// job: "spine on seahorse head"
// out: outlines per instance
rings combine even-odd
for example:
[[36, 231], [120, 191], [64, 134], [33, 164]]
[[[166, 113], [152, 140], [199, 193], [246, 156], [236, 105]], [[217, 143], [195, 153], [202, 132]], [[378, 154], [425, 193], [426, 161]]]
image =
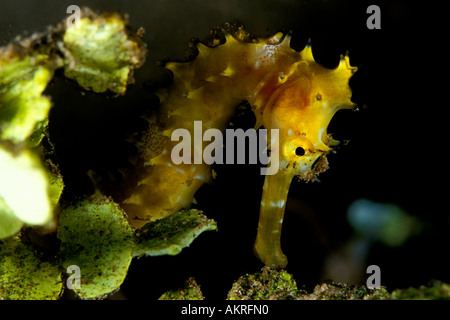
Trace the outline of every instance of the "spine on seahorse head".
[[287, 260], [280, 248], [280, 235], [285, 206], [291, 181], [294, 176], [307, 180], [327, 168], [325, 156], [336, 142], [327, 133], [327, 127], [335, 112], [344, 108], [353, 108], [348, 81], [357, 68], [350, 66], [348, 56], [342, 57], [339, 66], [333, 70], [326, 69], [315, 62], [309, 44], [300, 53], [290, 48], [290, 35], [279, 33], [269, 38], [246, 40], [242, 31], [231, 34], [225, 33], [225, 42], [208, 46], [197, 42], [198, 56], [192, 61], [166, 64], [166, 68], [173, 71], [173, 84], [164, 92], [159, 113], [152, 121], [146, 137], [142, 143], [146, 152], [148, 169], [132, 195], [122, 203], [132, 226], [138, 229], [148, 222], [164, 217], [190, 205], [198, 188], [210, 179], [210, 168], [206, 163], [193, 161], [197, 152], [202, 152], [193, 147], [191, 151], [192, 162], [176, 164], [171, 159], [172, 150], [179, 143], [171, 139], [172, 133], [179, 128], [186, 129], [194, 138], [194, 121], [202, 121], [202, 133], [212, 128], [224, 131], [239, 104], [246, 99], [252, 106], [257, 120], [255, 128], [278, 129], [278, 139], [268, 135], [269, 150], [279, 150], [279, 171], [275, 174], [266, 176], [263, 190], [255, 252], [266, 265], [273, 267], [285, 267]]

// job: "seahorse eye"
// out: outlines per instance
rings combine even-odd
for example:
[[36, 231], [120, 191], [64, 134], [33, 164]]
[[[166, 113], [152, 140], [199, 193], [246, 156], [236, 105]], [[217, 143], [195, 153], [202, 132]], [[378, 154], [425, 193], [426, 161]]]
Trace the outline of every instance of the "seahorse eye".
[[322, 97], [320, 93], [317, 93], [316, 96], [316, 101], [318, 101], [322, 100]]
[[298, 156], [303, 156], [305, 154], [305, 150], [301, 147], [297, 147], [295, 151], [295, 154]]

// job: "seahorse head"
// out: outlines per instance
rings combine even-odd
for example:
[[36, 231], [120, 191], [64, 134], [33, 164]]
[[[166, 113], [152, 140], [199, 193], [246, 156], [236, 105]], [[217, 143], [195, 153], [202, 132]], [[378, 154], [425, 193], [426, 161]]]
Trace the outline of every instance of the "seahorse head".
[[300, 177], [307, 180], [313, 178], [315, 172], [311, 171], [314, 163], [320, 163], [319, 159], [325, 160], [324, 156], [330, 151], [332, 147], [338, 144], [327, 132], [327, 128], [335, 113], [341, 109], [351, 109], [356, 106], [351, 100], [351, 91], [349, 85], [349, 80], [357, 68], [350, 65], [348, 55], [342, 56], [338, 66], [334, 69], [328, 69], [315, 62], [310, 45], [307, 45], [304, 50], [298, 53], [299, 60], [290, 66], [287, 71], [272, 75], [272, 79], [266, 81], [260, 90], [262, 102], [261, 112], [258, 122], [268, 129], [279, 129], [279, 170], [287, 170]]
[[351, 91], [349, 85], [349, 80], [357, 68], [350, 65], [348, 55], [342, 56], [339, 65], [334, 69], [328, 69], [316, 63], [312, 55], [311, 48], [308, 44], [302, 52], [289, 52], [290, 56], [296, 57], [295, 62], [276, 73], [270, 73], [258, 88], [258, 94], [255, 100], [256, 108], [257, 125], [262, 125], [267, 129], [278, 129], [278, 140], [270, 137], [270, 147], [273, 154], [275, 143], [279, 151], [279, 171], [275, 174], [266, 176], [262, 195], [258, 232], [255, 244], [255, 252], [266, 265], [273, 267], [284, 267], [287, 263], [287, 257], [281, 252], [280, 241], [280, 236], [287, 196], [292, 178], [296, 176], [305, 180], [313, 180], [317, 174], [328, 168], [326, 155], [338, 142], [332, 139], [327, 130], [329, 124], [337, 110], [354, 108], [355, 104], [351, 100]]

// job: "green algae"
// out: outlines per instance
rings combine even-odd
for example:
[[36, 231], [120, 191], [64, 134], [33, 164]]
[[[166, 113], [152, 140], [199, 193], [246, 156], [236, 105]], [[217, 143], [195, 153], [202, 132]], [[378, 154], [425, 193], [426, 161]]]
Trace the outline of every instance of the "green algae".
[[[50, 190], [49, 173], [46, 167], [42, 163], [40, 158], [33, 150], [25, 149], [15, 152], [10, 152], [10, 149], [0, 144], [0, 175], [2, 179], [0, 186], [0, 197], [2, 200], [0, 207], [0, 224], [2, 224], [0, 238], [5, 238], [12, 235], [18, 231], [18, 223], [12, 223], [12, 217], [16, 217], [21, 223], [29, 225], [45, 225], [52, 222], [53, 214], [53, 206], [49, 193]], [[53, 202], [57, 201], [62, 190], [55, 190], [58, 188], [62, 188], [62, 184], [53, 191]]]
[[120, 15], [116, 14], [93, 17], [86, 17], [80, 20], [78, 27], [68, 28], [64, 35], [64, 43], [66, 59], [65, 62], [65, 76], [71, 79], [75, 79], [84, 89], [91, 90], [98, 93], [109, 91], [118, 94], [124, 94], [127, 86], [132, 80], [132, 70], [142, 65], [145, 55], [145, 50], [141, 41], [136, 37], [130, 37], [126, 30], [126, 23]]
[[440, 281], [431, 281], [428, 286], [423, 285], [418, 288], [411, 287], [406, 289], [397, 289], [392, 292], [392, 299], [399, 300], [450, 300], [450, 284], [447, 284]]
[[[55, 298], [42, 288], [43, 296], [36, 295], [32, 291], [16, 290], [10, 279], [15, 277], [23, 282], [24, 288], [31, 286], [23, 277], [16, 276], [19, 272], [14, 266], [13, 253], [23, 258], [21, 267], [33, 269], [38, 260], [38, 251], [34, 252], [33, 261], [27, 249], [31, 249], [12, 236], [20, 231], [24, 226], [41, 225], [52, 219], [55, 208], [61, 209], [59, 201], [64, 187], [64, 182], [57, 165], [49, 160], [44, 161], [45, 149], [41, 144], [47, 133], [48, 117], [52, 104], [50, 98], [42, 95], [45, 89], [55, 74], [55, 70], [63, 68], [65, 76], [78, 82], [81, 87], [99, 93], [108, 91], [117, 95], [124, 94], [128, 85], [133, 82], [133, 70], [141, 66], [145, 60], [146, 48], [140, 38], [142, 32], [132, 35], [126, 24], [126, 19], [117, 14], [98, 15], [85, 8], [79, 26], [66, 29], [64, 23], [48, 29], [47, 33], [34, 33], [28, 38], [19, 38], [9, 45], [0, 49], [0, 145], [2, 184], [0, 191], [0, 239], [7, 239], [1, 244], [3, 268], [0, 277], [2, 288], [2, 298], [21, 299]], [[57, 235], [60, 241], [60, 260], [51, 268], [44, 264], [40, 264], [61, 278], [61, 271], [73, 265], [79, 266], [82, 276], [80, 289], [74, 288], [77, 295], [83, 299], [102, 298], [119, 288], [126, 276], [132, 257], [150, 255], [177, 254], [205, 230], [215, 230], [216, 223], [195, 210], [184, 211], [157, 222], [151, 223], [137, 235], [130, 227], [122, 210], [109, 198], [97, 194], [91, 198], [79, 200], [63, 209], [60, 214]], [[39, 284], [54, 278], [35, 269], [31, 275], [39, 288]], [[34, 210], [20, 208], [19, 203], [28, 203], [32, 206], [49, 208], [37, 214]], [[28, 188], [14, 191], [13, 185], [24, 185]], [[33, 184], [22, 182], [38, 176]], [[60, 294], [62, 285], [58, 279], [59, 289], [54, 291]], [[16, 201], [25, 197], [27, 201]], [[11, 244], [14, 238], [14, 249]]]
[[72, 265], [79, 266], [81, 273], [81, 282], [80, 289], [73, 288], [75, 292], [81, 299], [99, 299], [119, 289], [126, 276], [133, 257], [148, 255], [154, 256], [168, 254], [173, 255], [178, 253], [204, 231], [214, 229], [216, 224], [195, 210], [184, 211], [155, 222], [149, 223], [143, 231], [136, 234], [129, 225], [125, 214], [116, 203], [109, 198], [99, 195], [94, 195], [93, 197], [79, 201], [65, 209], [60, 215], [57, 234], [61, 242], [62, 267], [65, 269]]
[[0, 241], [0, 299], [17, 300], [53, 300], [58, 299], [62, 289], [61, 273], [58, 265], [51, 261], [45, 261], [34, 249], [31, 245], [23, 243], [18, 236], [6, 240]]
[[51, 105], [50, 99], [41, 95], [53, 76], [54, 66], [48, 62], [50, 57], [43, 55], [38, 55], [36, 56], [29, 56], [18, 61], [14, 61], [7, 63], [2, 66], [0, 62], [0, 140], [9, 140], [15, 143], [21, 142], [31, 136], [39, 122], [43, 121], [48, 118], [48, 115]]
[[439, 281], [433, 281], [427, 286], [421, 286], [417, 288], [397, 289], [390, 292], [384, 287], [370, 289], [362, 285], [359, 286], [329, 281], [316, 285], [311, 293], [302, 289], [298, 289], [295, 281], [292, 276], [284, 270], [271, 269], [265, 266], [261, 271], [253, 274], [247, 274], [241, 277], [233, 284], [231, 289], [228, 294], [228, 300], [450, 300], [450, 285]]
[[[85, 8], [79, 27], [66, 29], [63, 23], [48, 29], [47, 33], [34, 33], [28, 38], [18, 38], [5, 47], [0, 48], [0, 171], [3, 179], [0, 189], [0, 240], [18, 232], [23, 225], [42, 225], [51, 221], [54, 208], [56, 208], [64, 186], [63, 180], [55, 164], [50, 165], [42, 160], [44, 151], [41, 143], [46, 134], [49, 112], [52, 106], [51, 99], [42, 94], [58, 69], [64, 68], [66, 77], [76, 80], [83, 88], [97, 92], [111, 91], [116, 94], [124, 94], [128, 84], [133, 83], [133, 69], [142, 65], [145, 59], [146, 49], [138, 34], [134, 35], [126, 28], [126, 20], [118, 14], [97, 15]], [[26, 180], [37, 182], [22, 191], [18, 189], [14, 195], [11, 191], [11, 187], [22, 184]], [[42, 208], [36, 213], [28, 208], [19, 208], [20, 199], [27, 198], [31, 207]], [[23, 179], [19, 182], [10, 172]], [[49, 201], [49, 209], [44, 208]], [[32, 179], [39, 175], [39, 179]]]
[[186, 282], [183, 288], [168, 291], [161, 295], [158, 300], [205, 300], [200, 287], [194, 278], [189, 278]]
[[313, 292], [304, 294], [298, 297], [298, 300], [383, 300], [390, 299], [390, 295], [385, 287], [370, 289], [365, 286], [359, 286], [351, 285], [343, 283], [338, 283], [330, 281], [318, 285], [314, 288]]
[[297, 288], [297, 284], [292, 276], [284, 270], [272, 269], [268, 267], [264, 267], [260, 272], [253, 274], [247, 274], [239, 278], [233, 285], [228, 294], [228, 300], [297, 300], [301, 295], [306, 293], [305, 291]]
[[[39, 145], [43, 138], [51, 105], [50, 99], [42, 94], [54, 75], [54, 71], [63, 64], [59, 57], [52, 57], [41, 52], [28, 50], [26, 45], [31, 45], [32, 40], [11, 44], [0, 49], [0, 175], [2, 179], [0, 187], [0, 196], [1, 200], [0, 209], [0, 239], [4, 239], [18, 232], [23, 225], [43, 225], [51, 222], [53, 208], [59, 198], [63, 187], [61, 183], [57, 188], [53, 188], [49, 182], [51, 173], [41, 160], [41, 152]], [[50, 197], [50, 189], [54, 190]], [[53, 202], [49, 199], [57, 197]]]
[[196, 237], [205, 231], [216, 230], [217, 226], [215, 220], [209, 219], [198, 210], [192, 209], [178, 212], [165, 218], [146, 225], [138, 231], [138, 244], [134, 254], [137, 256], [147, 255], [148, 256], [171, 255], [176, 255], [184, 248], [190, 245]]
[[61, 214], [57, 234], [61, 242], [62, 266], [66, 268], [71, 265], [80, 267], [82, 278], [80, 289], [74, 289], [79, 296], [84, 299], [101, 298], [119, 288], [126, 276], [132, 259], [132, 253], [134, 241], [134, 234], [125, 218], [122, 210], [110, 199], [103, 197], [96, 197], [92, 199], [85, 199], [65, 209]]
[[0, 199], [0, 240], [11, 236], [19, 232], [23, 225], [23, 222], [19, 219], [18, 219], [14, 213], [5, 202], [1, 196]]
[[[60, 241], [60, 260], [56, 259], [51, 263], [40, 260], [40, 254], [29, 245], [22, 243], [18, 237], [10, 238], [0, 242], [0, 299], [57, 299], [62, 289], [61, 274], [71, 266], [77, 266], [80, 271], [80, 288], [72, 288], [80, 299], [101, 299], [118, 290], [127, 276], [128, 270], [133, 257], [145, 255], [147, 250], [153, 255], [176, 254], [191, 243], [197, 236], [215, 224], [195, 210], [183, 212], [168, 221], [151, 223], [151, 232], [136, 235], [129, 225], [124, 213], [117, 204], [107, 197], [98, 195], [78, 201], [64, 209], [60, 214], [57, 235]], [[196, 299], [202, 296], [200, 289], [191, 280], [183, 292], [185, 299]], [[166, 242], [171, 244], [171, 250], [167, 247]], [[207, 228], [200, 223], [206, 223]], [[178, 222], [171, 225], [174, 220]]]

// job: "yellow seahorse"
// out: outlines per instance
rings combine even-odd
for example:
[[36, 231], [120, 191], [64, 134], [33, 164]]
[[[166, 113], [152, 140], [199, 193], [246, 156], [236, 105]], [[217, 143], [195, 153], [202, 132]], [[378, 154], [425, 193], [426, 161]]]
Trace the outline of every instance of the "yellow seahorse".
[[[232, 32], [224, 31], [226, 40], [222, 43], [216, 39], [209, 47], [197, 42], [198, 55], [195, 59], [185, 62], [168, 62], [165, 67], [173, 72], [173, 82], [165, 92], [161, 92], [161, 105], [158, 115], [150, 120], [150, 128], [141, 143], [145, 150], [147, 169], [133, 194], [121, 204], [127, 213], [132, 227], [139, 228], [153, 220], [159, 219], [189, 206], [200, 186], [211, 179], [210, 166], [205, 163], [175, 165], [171, 159], [171, 151], [178, 142], [170, 139], [172, 132], [179, 128], [187, 129], [194, 137], [194, 121], [202, 121], [202, 133], [211, 128], [224, 130], [241, 102], [247, 100], [251, 105], [256, 117], [256, 128], [263, 126], [266, 130], [278, 129], [279, 140], [269, 138], [269, 150], [278, 142], [279, 151], [279, 169], [276, 174], [265, 176], [257, 236], [254, 248], [255, 252], [262, 262], [271, 267], [285, 267], [288, 260], [281, 250], [280, 243], [281, 229], [287, 197], [291, 181], [295, 175], [308, 181], [327, 168], [326, 155], [336, 143], [327, 132], [328, 125], [337, 110], [354, 108], [348, 81], [357, 68], [350, 65], [348, 55], [342, 56], [338, 68], [330, 70], [315, 63], [309, 43], [300, 53], [290, 48], [290, 34], [278, 33], [268, 38], [249, 38], [242, 29]], [[201, 151], [192, 148], [192, 156]]]

